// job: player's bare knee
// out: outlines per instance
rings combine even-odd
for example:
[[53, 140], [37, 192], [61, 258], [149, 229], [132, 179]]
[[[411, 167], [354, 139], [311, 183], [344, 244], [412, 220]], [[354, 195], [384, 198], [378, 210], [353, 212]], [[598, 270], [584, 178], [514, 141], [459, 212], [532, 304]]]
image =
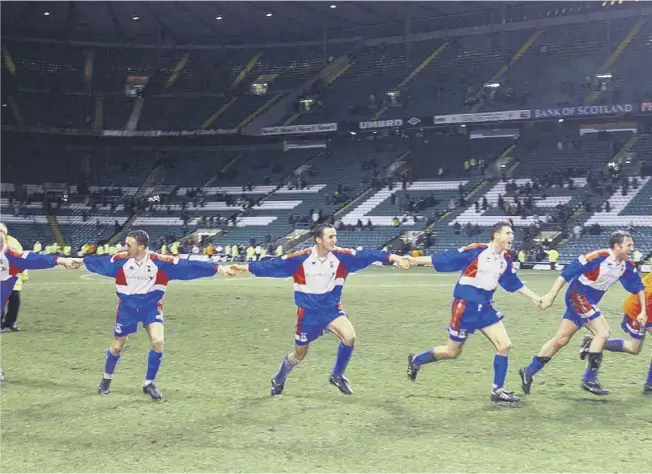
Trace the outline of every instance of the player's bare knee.
[[122, 351], [124, 347], [123, 345], [116, 345], [115, 343], [113, 344], [112, 344], [109, 350], [115, 356], [119, 355]]
[[355, 345], [356, 337], [356, 336], [355, 332], [351, 332], [353, 333], [342, 336], [341, 341], [344, 345], [351, 347]]
[[455, 359], [459, 357], [461, 355], [463, 346], [461, 345], [457, 345], [453, 346], [450, 345], [446, 347], [446, 349], [445, 354], [441, 354], [446, 358], [451, 359]]
[[304, 360], [307, 355], [308, 350], [308, 346], [295, 346], [295, 347], [292, 352], [288, 355], [288, 359], [289, 359], [291, 363], [295, 364], [303, 360]]
[[113, 355], [117, 355], [121, 353], [123, 350], [126, 342], [126, 338], [117, 338], [119, 339], [114, 339], [114, 340], [109, 350]]
[[610, 336], [610, 332], [608, 328], [600, 328], [594, 332], [593, 340], [601, 340], [603, 344], [604, 343], [608, 340]]
[[507, 341], [500, 341], [500, 342], [496, 344], [496, 349], [499, 354], [504, 355], [509, 355], [510, 352], [512, 348], [512, 344], [510, 340], [505, 340]]
[[290, 358], [291, 360], [289, 361], [294, 362], [299, 362], [305, 359], [305, 358], [307, 354], [305, 353], [292, 352]]
[[163, 338], [156, 338], [151, 340], [151, 346], [154, 351], [159, 352], [163, 352], [164, 348], [164, 342]]
[[436, 347], [433, 353], [436, 359], [456, 359], [462, 352], [463, 347], [463, 343], [459, 343], [455, 341], [449, 339], [446, 345], [442, 346]]

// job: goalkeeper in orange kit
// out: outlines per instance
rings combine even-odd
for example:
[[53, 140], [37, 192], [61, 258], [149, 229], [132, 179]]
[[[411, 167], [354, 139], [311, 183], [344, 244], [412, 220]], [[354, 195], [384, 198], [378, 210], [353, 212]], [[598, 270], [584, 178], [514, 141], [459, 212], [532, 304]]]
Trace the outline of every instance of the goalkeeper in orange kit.
[[[626, 341], [618, 338], [609, 338], [605, 345], [604, 350], [614, 352], [622, 352], [635, 355], [639, 354], [642, 349], [643, 341], [647, 331], [652, 337], [652, 273], [649, 273], [643, 280], [645, 289], [647, 316], [647, 321], [641, 323], [637, 318], [641, 312], [641, 304], [637, 295], [628, 295], [623, 305], [624, 316], [621, 325], [622, 330], [629, 335], [630, 339]], [[583, 360], [587, 355], [592, 336], [587, 336], [583, 339], [580, 351], [580, 358]], [[652, 394], [652, 360], [651, 360], [646, 382], [643, 391], [647, 394]]]

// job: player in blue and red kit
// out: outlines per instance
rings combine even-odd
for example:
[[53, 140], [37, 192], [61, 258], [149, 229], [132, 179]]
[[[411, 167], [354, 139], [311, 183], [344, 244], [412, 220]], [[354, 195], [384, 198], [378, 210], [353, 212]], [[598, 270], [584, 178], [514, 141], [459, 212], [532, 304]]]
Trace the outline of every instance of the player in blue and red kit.
[[[41, 255], [27, 251], [23, 252], [19, 252], [7, 246], [7, 229], [4, 224], [0, 224], [0, 300], [3, 309], [21, 273], [25, 270], [29, 270], [48, 269], [56, 266], [61, 265], [69, 269], [75, 269], [81, 267], [81, 259], [65, 258], [52, 255]], [[4, 374], [0, 367], [0, 380], [4, 380]]]
[[416, 257], [412, 259], [415, 264], [433, 266], [437, 272], [463, 272], [454, 288], [451, 320], [448, 329], [449, 339], [446, 345], [437, 346], [416, 355], [409, 354], [407, 373], [409, 378], [414, 382], [422, 365], [446, 359], [455, 359], [461, 354], [463, 346], [469, 335], [478, 330], [494, 345], [496, 352], [494, 359], [494, 377], [491, 395], [491, 401], [511, 403], [521, 401], [518, 397], [504, 388], [508, 365], [508, 356], [511, 349], [511, 342], [502, 321], [503, 316], [493, 305], [493, 296], [498, 285], [511, 293], [518, 293], [532, 300], [535, 305], [540, 306], [541, 297], [526, 287], [517, 275], [511, 258], [508, 252], [511, 248], [514, 235], [510, 223], [502, 222], [492, 226], [490, 243], [476, 243], [457, 249], [436, 253], [429, 257]]
[[[605, 351], [626, 353], [633, 355], [637, 355], [641, 352], [646, 332], [652, 336], [652, 273], [648, 273], [646, 277], [642, 279], [645, 290], [646, 298], [646, 313], [641, 311], [641, 303], [637, 295], [631, 294], [628, 295], [623, 305], [623, 319], [621, 325], [622, 330], [629, 335], [629, 340], [625, 340], [618, 338], [609, 338], [604, 347]], [[580, 350], [580, 359], [583, 360], [587, 357], [592, 341], [593, 337], [589, 335], [583, 339]], [[652, 394], [652, 360], [651, 360], [643, 390], [644, 394]]]
[[114, 329], [114, 340], [106, 355], [104, 374], [98, 388], [98, 393], [105, 396], [109, 393], [114, 371], [129, 335], [137, 331], [139, 322], [147, 329], [151, 345], [147, 360], [147, 370], [142, 391], [153, 399], [159, 399], [163, 396], [154, 383], [163, 357], [164, 335], [164, 323], [162, 302], [169, 280], [189, 280], [214, 276], [218, 270], [218, 266], [205, 262], [184, 260], [148, 251], [149, 238], [147, 233], [141, 230], [128, 232], [125, 242], [126, 251], [111, 256], [105, 255], [93, 255], [85, 257], [83, 261], [88, 270], [99, 275], [115, 278], [116, 290], [119, 302]]
[[353, 352], [356, 336], [354, 328], [341, 306], [342, 290], [348, 274], [361, 270], [375, 262], [396, 263], [404, 269], [409, 269], [410, 265], [409, 259], [378, 250], [359, 250], [336, 248], [337, 237], [335, 228], [329, 225], [322, 224], [316, 227], [314, 235], [315, 246], [309, 249], [293, 253], [285, 256], [242, 265], [232, 265], [229, 274], [249, 272], [258, 277], [294, 278], [294, 297], [297, 308], [297, 318], [294, 349], [284, 358], [278, 373], [271, 381], [271, 396], [277, 396], [282, 394], [288, 374], [307, 355], [309, 344], [317, 339], [326, 331], [333, 333], [341, 342], [338, 348], [336, 361], [329, 382], [334, 385], [344, 394], [351, 395], [352, 390], [344, 373]]
[[607, 395], [608, 391], [602, 387], [598, 380], [597, 375], [602, 359], [602, 352], [610, 333], [606, 319], [597, 305], [609, 288], [619, 280], [627, 292], [637, 295], [640, 301], [641, 311], [640, 320], [647, 320], [644, 286], [635, 266], [628, 256], [634, 249], [634, 241], [627, 232], [616, 231], [610, 237], [610, 248], [584, 254], [564, 268], [548, 294], [543, 297], [542, 304], [543, 309], [550, 307], [565, 284], [569, 284], [565, 298], [566, 311], [555, 336], [543, 345], [538, 354], [534, 356], [530, 364], [519, 371], [524, 393], [529, 394], [534, 376], [568, 343], [580, 328], [585, 327], [592, 333], [593, 337], [587, 350], [588, 366], [583, 375], [581, 385], [583, 389], [597, 395]]

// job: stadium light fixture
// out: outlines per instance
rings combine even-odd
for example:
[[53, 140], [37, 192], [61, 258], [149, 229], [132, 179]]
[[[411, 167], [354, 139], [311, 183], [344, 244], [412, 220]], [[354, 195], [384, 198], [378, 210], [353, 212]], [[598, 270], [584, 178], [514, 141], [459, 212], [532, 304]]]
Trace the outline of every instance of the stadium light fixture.
[[273, 16], [272, 15], [272, 14], [273, 13], [269, 12], [264, 16], [269, 17]]
[[135, 21], [139, 21], [139, 16], [138, 14], [134, 14], [132, 17], [132, 20]]
[[216, 19], [218, 21], [220, 21], [224, 18], [221, 16], [217, 16]]
[[49, 11], [45, 11], [43, 15], [46, 16], [50, 16], [50, 12]]
[[334, 9], [338, 7], [334, 4], [331, 4], [330, 7], [332, 9]]

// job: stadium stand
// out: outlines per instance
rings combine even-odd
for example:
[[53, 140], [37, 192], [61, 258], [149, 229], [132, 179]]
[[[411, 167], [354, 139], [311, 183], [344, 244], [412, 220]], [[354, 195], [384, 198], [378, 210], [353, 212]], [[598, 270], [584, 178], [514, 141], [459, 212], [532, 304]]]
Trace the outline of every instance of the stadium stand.
[[[379, 247], [407, 233], [430, 236], [431, 249], [485, 236], [483, 229], [500, 219], [511, 218], [518, 228], [559, 232], [565, 258], [585, 242], [572, 237], [576, 227], [633, 225], [643, 237], [650, 233], [649, 183], [645, 174], [652, 144], [644, 125], [623, 126], [607, 133], [587, 133], [556, 123], [552, 125], [417, 129], [410, 133], [389, 128], [355, 136], [343, 131], [326, 139], [319, 135], [314, 148], [286, 150], [286, 136], [263, 145], [211, 146], [108, 145], [46, 144], [4, 141], [2, 171], [2, 217], [28, 245], [36, 240], [65, 242], [77, 247], [88, 241], [118, 241], [130, 227], [143, 227], [158, 242], [176, 240], [200, 230], [214, 245], [284, 242], [303, 245], [294, 238], [322, 219], [332, 219], [340, 230], [341, 242]], [[6, 52], [2, 72], [7, 87], [3, 93], [2, 125], [70, 128], [89, 131], [223, 130], [242, 133], [249, 124], [284, 125], [393, 119], [471, 112], [549, 108], [646, 100], [652, 91], [634, 77], [650, 76], [651, 21], [626, 9], [612, 18], [594, 16], [582, 21], [555, 11], [555, 19], [534, 28], [516, 14], [510, 27], [487, 32], [463, 30], [449, 36], [423, 34], [406, 43], [404, 39], [358, 40], [259, 47], [255, 45], [229, 48], [148, 48], [2, 40]], [[550, 17], [532, 7], [528, 14]], [[530, 231], [518, 234], [525, 240], [533, 238]]]

